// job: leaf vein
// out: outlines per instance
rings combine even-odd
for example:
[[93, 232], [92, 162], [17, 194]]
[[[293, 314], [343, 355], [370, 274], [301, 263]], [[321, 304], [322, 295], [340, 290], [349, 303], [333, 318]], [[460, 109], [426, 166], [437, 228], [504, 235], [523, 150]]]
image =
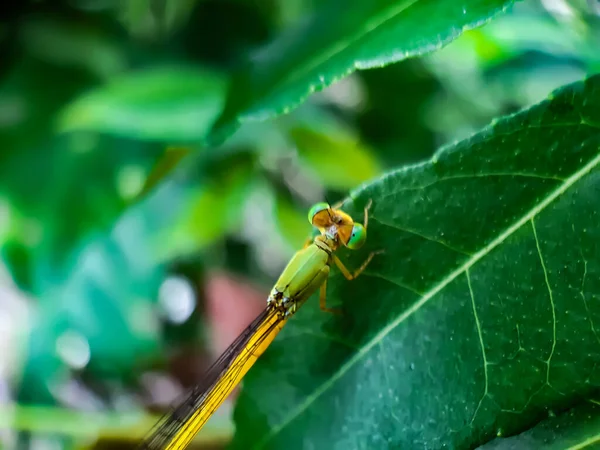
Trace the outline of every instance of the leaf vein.
[[600, 441], [600, 434], [598, 434], [591, 437], [580, 443], [573, 446], [567, 448], [566, 450], [578, 450], [583, 449], [589, 446], [590, 446], [591, 449], [591, 445], [596, 443]]
[[374, 278], [378, 278], [382, 280], [386, 281], [396, 286], [404, 289], [422, 298], [424, 294], [416, 289], [409, 285], [404, 284], [396, 280], [386, 277], [379, 273], [371, 272], [367, 272], [365, 271], [361, 273], [361, 277], [369, 276]]
[[471, 281], [469, 269], [465, 269], [465, 273], [469, 290], [472, 306], [476, 326], [483, 360], [484, 376], [484, 391], [474, 412], [470, 423], [473, 424], [479, 410], [485, 398], [488, 394], [489, 385], [488, 370], [488, 363], [484, 344], [481, 324], [478, 315], [473, 291]]
[[580, 291], [580, 295], [583, 301], [585, 309], [587, 314], [591, 329], [597, 341], [600, 343], [600, 337], [597, 332], [589, 306], [587, 300], [585, 293], [585, 286], [587, 275], [587, 270], [588, 262], [583, 255], [583, 252], [581, 252], [582, 258], [584, 262], [584, 272], [582, 277], [582, 281]]
[[470, 256], [473, 254], [466, 251], [457, 248], [439, 239], [425, 235], [413, 229], [406, 228], [406, 227], [383, 221], [381, 219], [372, 217], [371, 221], [372, 220], [386, 226], [399, 231], [408, 233], [419, 237], [428, 241], [434, 242], [462, 255]]
[[549, 376], [550, 378], [550, 366], [552, 357], [553, 357], [556, 345], [556, 312], [552, 289], [549, 282], [548, 274], [537, 234], [537, 233], [533, 216], [530, 220], [536, 245], [542, 268], [551, 306], [552, 318], [553, 339], [550, 353], [546, 362], [547, 369], [546, 378], [546, 383], [550, 386]]
[[298, 326], [294, 326], [294, 331], [298, 331], [300, 335], [303, 334], [312, 336], [326, 340], [335, 343], [343, 345], [354, 350], [358, 350], [357, 346], [351, 343], [323, 332], [317, 332], [310, 328]]

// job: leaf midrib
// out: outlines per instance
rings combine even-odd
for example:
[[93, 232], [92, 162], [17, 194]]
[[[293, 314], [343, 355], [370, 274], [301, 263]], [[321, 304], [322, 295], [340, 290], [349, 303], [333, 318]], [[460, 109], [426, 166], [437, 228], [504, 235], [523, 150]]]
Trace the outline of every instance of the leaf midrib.
[[476, 253], [463, 264], [452, 272], [426, 293], [416, 302], [393, 321], [387, 325], [368, 342], [331, 377], [317, 389], [289, 415], [287, 420], [271, 430], [254, 448], [260, 448], [275, 436], [304, 411], [357, 363], [376, 345], [381, 341], [398, 326], [417, 311], [444, 288], [503, 242], [526, 223], [535, 217], [557, 198], [564, 193], [575, 183], [600, 164], [600, 152], [579, 170], [569, 177], [560, 185], [552, 191], [542, 200], [496, 238]]

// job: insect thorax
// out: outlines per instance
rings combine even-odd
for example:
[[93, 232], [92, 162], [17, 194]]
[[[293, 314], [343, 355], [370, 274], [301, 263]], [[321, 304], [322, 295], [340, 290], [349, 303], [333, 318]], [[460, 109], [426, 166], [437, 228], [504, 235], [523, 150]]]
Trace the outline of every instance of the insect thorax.
[[314, 244], [324, 251], [330, 255], [338, 249], [339, 245], [339, 241], [336, 230], [332, 229], [321, 235], [315, 237]]
[[299, 303], [295, 300], [285, 296], [274, 287], [267, 300], [267, 306], [276, 309], [281, 316], [282, 317], [288, 317], [292, 315], [296, 312]]

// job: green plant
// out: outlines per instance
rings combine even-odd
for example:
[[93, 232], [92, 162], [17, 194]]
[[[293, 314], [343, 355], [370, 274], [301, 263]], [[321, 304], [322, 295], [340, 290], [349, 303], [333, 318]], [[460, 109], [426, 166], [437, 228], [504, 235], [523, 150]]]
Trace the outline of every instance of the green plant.
[[[193, 313], [175, 321], [159, 292], [168, 275], [186, 276], [200, 291], [215, 268], [243, 274], [266, 290], [288, 258], [310, 231], [304, 211], [312, 202], [349, 195], [344, 207], [357, 216], [368, 199], [374, 200], [365, 252], [384, 248], [361, 278], [348, 283], [335, 272], [330, 282], [328, 301], [345, 309], [339, 318], [320, 313], [316, 301], [308, 301], [246, 378], [236, 409], [232, 448], [584, 448], [597, 442], [598, 285], [598, 171], [600, 140], [600, 83], [596, 45], [598, 26], [593, 10], [571, 4], [569, 16], [554, 16], [532, 0], [345, 1], [313, 2], [306, 0], [164, 2], [131, 0], [120, 3], [59, 2], [53, 7], [25, 1], [0, 36], [8, 64], [0, 82], [0, 255], [14, 282], [3, 282], [7, 311], [18, 320], [6, 334], [17, 343], [1, 362], [8, 368], [19, 413], [12, 428], [38, 435], [54, 431], [65, 447], [79, 445], [82, 435], [121, 439], [139, 425], [112, 427], [126, 422], [117, 412], [123, 399], [140, 392], [145, 372], [161, 369], [184, 385], [192, 385], [202, 371], [188, 369], [199, 353], [188, 349], [183, 372], [174, 368], [174, 349], [195, 348], [209, 340], [210, 318], [200, 296]], [[94, 394], [107, 427], [61, 427], [49, 420], [54, 410], [27, 404], [89, 408], [86, 395], [72, 402], [65, 393], [75, 381]], [[221, 421], [215, 433], [200, 434], [198, 444], [219, 442], [231, 429]], [[351, 267], [365, 256], [341, 252]]]

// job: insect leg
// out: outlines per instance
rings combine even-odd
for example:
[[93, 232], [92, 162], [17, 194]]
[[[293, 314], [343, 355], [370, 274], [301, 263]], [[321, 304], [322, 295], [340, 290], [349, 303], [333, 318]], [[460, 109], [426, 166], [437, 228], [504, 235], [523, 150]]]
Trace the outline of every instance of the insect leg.
[[372, 199], [369, 199], [368, 203], [367, 204], [364, 209], [364, 213], [363, 224], [364, 228], [367, 229], [368, 223], [368, 212], [370, 208], [372, 205]]
[[375, 255], [385, 252], [382, 250], [377, 251], [371, 252], [367, 258], [360, 267], [353, 272], [354, 273], [350, 272], [336, 255], [332, 255], [333, 260], [344, 276], [347, 280], [352, 280], [359, 276], [365, 269]]
[[320, 288], [320, 294], [319, 299], [320, 309], [325, 312], [336, 314], [341, 314], [342, 312], [340, 309], [336, 308], [328, 308], [326, 305], [326, 294], [327, 278], [323, 283]]

